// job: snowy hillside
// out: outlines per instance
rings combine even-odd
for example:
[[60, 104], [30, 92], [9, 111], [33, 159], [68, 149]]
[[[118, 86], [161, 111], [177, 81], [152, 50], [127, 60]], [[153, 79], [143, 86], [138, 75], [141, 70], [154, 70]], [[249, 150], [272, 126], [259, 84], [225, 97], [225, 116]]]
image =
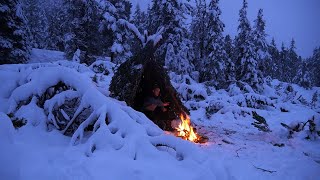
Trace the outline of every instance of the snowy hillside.
[[[89, 66], [69, 61], [61, 60], [60, 52], [36, 50], [28, 65], [0, 65], [0, 81], [5, 84], [0, 91], [0, 145], [1, 149], [0, 160], [0, 174], [7, 179], [173, 179], [249, 179], [309, 179], [317, 179], [320, 175], [320, 142], [319, 138], [320, 122], [320, 102], [313, 97], [315, 93], [319, 97], [320, 88], [305, 89], [298, 86], [273, 80], [265, 85], [265, 92], [259, 95], [253, 92], [249, 87], [231, 86], [226, 90], [216, 90], [212, 86], [196, 82], [186, 75], [182, 76], [171, 73], [171, 80], [185, 104], [191, 111], [191, 119], [199, 134], [209, 137], [208, 143], [196, 144], [182, 139], [160, 129], [142, 113], [134, 110], [123, 102], [109, 97], [109, 86], [116, 66], [105, 58]], [[305, 123], [306, 125], [291, 134], [281, 123], [294, 128], [297, 124]], [[306, 123], [309, 120], [316, 124], [312, 132], [312, 123]], [[41, 56], [42, 52], [46, 52], [46, 57]]]
[[31, 52], [31, 59], [30, 57], [29, 63], [39, 63], [52, 62], [60, 60], [65, 60], [64, 53], [60, 51], [54, 51], [50, 50], [40, 49], [33, 48]]

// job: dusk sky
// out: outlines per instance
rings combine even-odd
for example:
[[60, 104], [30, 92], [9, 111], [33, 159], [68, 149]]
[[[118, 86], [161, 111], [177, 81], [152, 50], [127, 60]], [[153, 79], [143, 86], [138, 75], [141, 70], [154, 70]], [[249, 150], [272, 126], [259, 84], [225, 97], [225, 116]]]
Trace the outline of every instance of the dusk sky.
[[[253, 20], [256, 18], [259, 7], [264, 10], [264, 17], [266, 21], [266, 30], [269, 40], [274, 37], [279, 48], [281, 47], [281, 43], [284, 42], [286, 46], [289, 46], [291, 39], [295, 37], [298, 54], [305, 58], [311, 56], [315, 47], [320, 46], [320, 0], [248, 0], [248, 18], [253, 26]], [[238, 17], [239, 10], [242, 6], [243, 0], [220, 0], [220, 6], [222, 13], [221, 18], [225, 24], [225, 33], [234, 36], [237, 34], [238, 21], [239, 15]], [[143, 10], [147, 8], [147, 4], [151, 2], [151, 0], [131, 0], [134, 8], [138, 1], [140, 6]], [[193, 0], [190, 2], [193, 3]]]

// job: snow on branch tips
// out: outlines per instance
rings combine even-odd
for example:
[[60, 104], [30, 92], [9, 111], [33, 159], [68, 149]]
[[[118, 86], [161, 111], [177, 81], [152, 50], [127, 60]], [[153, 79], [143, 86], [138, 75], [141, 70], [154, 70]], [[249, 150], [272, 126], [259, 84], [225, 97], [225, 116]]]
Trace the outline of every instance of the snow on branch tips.
[[156, 46], [158, 42], [162, 39], [162, 33], [164, 32], [164, 28], [162, 27], [158, 28], [158, 30], [155, 34], [149, 35], [148, 36], [148, 31], [145, 30], [143, 34], [141, 34], [137, 27], [133, 24], [129, 22], [128, 21], [123, 19], [119, 19], [118, 21], [132, 32], [139, 41], [141, 43], [142, 47], [144, 47], [149, 43], [147, 42], [153, 41], [153, 45]]

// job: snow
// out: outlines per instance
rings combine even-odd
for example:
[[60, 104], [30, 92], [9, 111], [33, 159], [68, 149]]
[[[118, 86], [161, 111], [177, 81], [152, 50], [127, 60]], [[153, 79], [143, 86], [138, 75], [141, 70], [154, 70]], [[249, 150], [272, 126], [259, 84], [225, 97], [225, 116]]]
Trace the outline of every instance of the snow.
[[33, 48], [31, 52], [31, 55], [29, 63], [37, 63], [52, 62], [62, 60], [66, 60], [65, 56], [64, 58], [64, 53], [59, 51], [55, 51], [49, 50], [39, 49]]
[[81, 52], [80, 49], [77, 49], [73, 56], [72, 60], [76, 62], [80, 63], [80, 56]]
[[4, 12], [3, 13], [10, 10], [10, 8], [6, 5], [4, 5], [0, 7], [0, 12]]
[[45, 127], [46, 118], [47, 119], [44, 111], [36, 105], [36, 98], [33, 98], [29, 104], [27, 105], [22, 106], [15, 114], [15, 117], [19, 119], [24, 119], [26, 120], [28, 125], [30, 124], [33, 126], [38, 126], [40, 123], [42, 127]]
[[121, 25], [125, 25], [138, 39], [144, 48], [148, 43], [148, 42], [152, 41], [153, 42], [153, 46], [156, 46], [158, 43], [162, 38], [162, 33], [164, 32], [164, 28], [162, 27], [160, 27], [158, 31], [154, 34], [146, 36], [146, 31], [142, 34], [135, 25], [131, 23], [126, 20], [122, 19], [120, 19], [118, 20]]
[[8, 40], [1, 37], [0, 41], [0, 45], [5, 48], [8, 48], [9, 49], [13, 47], [12, 42], [8, 41]]
[[116, 53], [120, 53], [124, 51], [123, 46], [121, 44], [115, 43], [114, 43], [111, 48], [111, 51]]
[[[14, 141], [15, 137], [14, 136], [15, 131], [10, 118], [6, 115], [4, 113], [0, 112], [0, 138], [1, 136], [0, 145], [1, 149], [0, 158], [0, 166], [1, 164], [0, 173], [2, 177], [2, 178], [11, 179], [17, 179], [19, 175], [15, 172], [19, 171], [17, 165], [19, 162], [19, 153], [17, 153], [16, 146], [15, 148]], [[18, 158], [16, 159], [12, 159], [12, 157]]]
[[[320, 139], [306, 140], [309, 124], [303, 131], [294, 133], [292, 138], [288, 139], [288, 130], [279, 124], [284, 123], [289, 125], [304, 122], [314, 117], [317, 131], [320, 129], [320, 116], [318, 110], [320, 102], [316, 102], [316, 108], [310, 108], [313, 93], [320, 90], [319, 86], [308, 90], [294, 84], [290, 84], [274, 80], [264, 86], [265, 92], [258, 94], [240, 88], [235, 84], [224, 90], [218, 90], [205, 84], [198, 83], [189, 76], [169, 73], [172, 83], [179, 93], [184, 103], [191, 111], [191, 119], [199, 134], [203, 134], [210, 139], [204, 144], [195, 144], [181, 139], [161, 130], [143, 114], [132, 109], [125, 104], [110, 97], [108, 88], [116, 67], [108, 58], [102, 58], [89, 67], [75, 62], [61, 61], [60, 51], [35, 50], [40, 54], [48, 53], [42, 58], [32, 55], [31, 64], [21, 65], [0, 65], [0, 81], [2, 82], [0, 90], [0, 174], [5, 179], [155, 179], [254, 179], [317, 179], [320, 174]], [[65, 127], [61, 126], [61, 119], [56, 119], [55, 110], [60, 109], [63, 118], [70, 122], [75, 120], [76, 114], [86, 107], [90, 107], [91, 111], [70, 136], [63, 135]], [[259, 131], [253, 124], [252, 111], [255, 111], [266, 120], [271, 132]], [[59, 82], [67, 84], [67, 89], [58, 91], [45, 101], [42, 108], [40, 101], [43, 93]], [[79, 97], [79, 104], [72, 113], [63, 108], [64, 102]], [[27, 120], [27, 125], [15, 129], [11, 122], [14, 118]], [[83, 131], [89, 125], [93, 125], [93, 131]], [[281, 107], [289, 112], [281, 112]], [[288, 85], [293, 89], [288, 91]], [[266, 103], [261, 106], [260, 101]]]

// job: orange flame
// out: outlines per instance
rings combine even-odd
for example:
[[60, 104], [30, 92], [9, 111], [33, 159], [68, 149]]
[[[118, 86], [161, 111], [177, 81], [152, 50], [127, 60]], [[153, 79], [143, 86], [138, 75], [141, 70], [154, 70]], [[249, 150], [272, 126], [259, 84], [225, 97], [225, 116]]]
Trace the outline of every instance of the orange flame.
[[192, 141], [193, 142], [197, 142], [198, 138], [199, 139], [197, 134], [194, 132], [193, 128], [190, 124], [190, 119], [186, 114], [186, 118], [185, 118], [182, 113], [180, 116], [181, 122], [177, 128], [176, 129], [178, 132], [178, 136], [186, 140]]

